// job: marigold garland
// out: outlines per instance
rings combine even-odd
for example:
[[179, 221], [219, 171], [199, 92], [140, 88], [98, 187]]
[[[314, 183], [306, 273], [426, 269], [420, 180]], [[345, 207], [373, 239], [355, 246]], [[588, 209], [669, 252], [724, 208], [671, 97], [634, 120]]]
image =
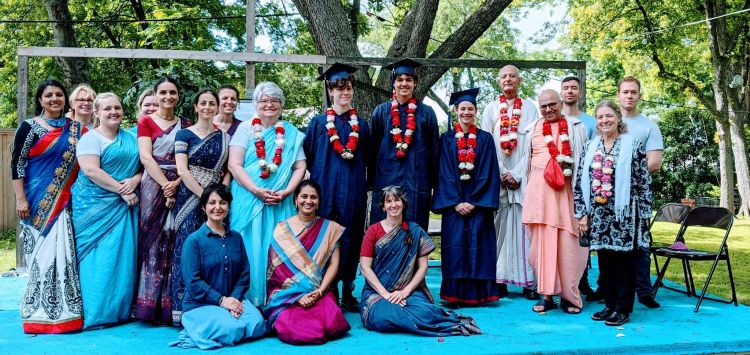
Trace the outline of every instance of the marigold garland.
[[353, 158], [356, 150], [359, 136], [359, 131], [358, 118], [356, 114], [356, 110], [352, 107], [348, 112], [350, 118], [349, 122], [351, 129], [347, 142], [345, 146], [341, 144], [337, 129], [335, 127], [335, 111], [331, 108], [326, 109], [326, 126], [329, 139], [335, 152], [341, 155], [342, 158], [348, 160]]
[[264, 179], [269, 178], [271, 174], [275, 173], [282, 161], [282, 153], [285, 142], [284, 134], [285, 132], [283, 122], [279, 121], [274, 125], [276, 135], [275, 139], [276, 147], [274, 155], [270, 164], [266, 160], [265, 142], [263, 139], [263, 126], [262, 126], [260, 117], [254, 117], [251, 122], [255, 134], [256, 140], [255, 144], [256, 150], [256, 156], [260, 159], [259, 163], [261, 167], [261, 172], [260, 177]]
[[477, 143], [477, 130], [476, 126], [472, 124], [469, 128], [466, 133], [463, 132], [460, 123], [455, 123], [454, 128], [455, 136], [457, 140], [458, 159], [459, 163], [458, 167], [460, 175], [460, 180], [465, 181], [471, 179], [470, 173], [474, 168], [474, 164], [476, 156], [475, 150]]
[[417, 102], [415, 98], [410, 98], [407, 103], [406, 129], [402, 131], [400, 125], [400, 118], [399, 103], [394, 93], [391, 103], [391, 113], [392, 125], [393, 127], [390, 132], [393, 140], [396, 146], [396, 157], [401, 158], [405, 158], [408, 149], [412, 139], [412, 135], [416, 127], [416, 121], [415, 114], [417, 107]]
[[499, 98], [500, 104], [499, 109], [500, 131], [500, 146], [504, 154], [510, 155], [517, 146], [518, 144], [518, 126], [521, 116], [522, 100], [517, 97], [514, 99], [513, 104], [512, 116], [509, 117], [508, 112], [509, 107], [507, 98], [503, 94]]

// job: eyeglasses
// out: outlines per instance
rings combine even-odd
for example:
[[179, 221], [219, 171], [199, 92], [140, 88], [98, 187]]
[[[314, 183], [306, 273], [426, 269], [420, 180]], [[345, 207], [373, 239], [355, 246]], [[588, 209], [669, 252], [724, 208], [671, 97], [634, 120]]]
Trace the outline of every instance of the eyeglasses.
[[270, 98], [272, 99], [263, 99], [259, 100], [259, 104], [261, 105], [274, 104], [281, 104], [281, 102], [279, 99], [275, 98]]
[[541, 111], [544, 111], [548, 109], [553, 109], [557, 108], [557, 105], [561, 102], [556, 102], [552, 103], [544, 105], [540, 105], [539, 107]]
[[74, 100], [75, 102], [82, 103], [89, 102], [87, 103], [91, 103], [95, 100], [91, 99], [86, 99], [78, 98]]

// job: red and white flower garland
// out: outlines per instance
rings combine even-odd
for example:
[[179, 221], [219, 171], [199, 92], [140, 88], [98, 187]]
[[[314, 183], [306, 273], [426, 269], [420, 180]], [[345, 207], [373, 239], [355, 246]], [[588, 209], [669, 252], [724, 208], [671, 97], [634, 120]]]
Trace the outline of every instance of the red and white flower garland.
[[356, 110], [353, 108], [348, 111], [350, 119], [349, 122], [351, 129], [347, 142], [345, 146], [340, 143], [340, 138], [335, 127], [335, 111], [331, 108], [326, 109], [326, 126], [328, 133], [329, 141], [331, 142], [333, 149], [336, 153], [340, 154], [342, 158], [348, 160], [353, 158], [357, 145], [359, 134], [358, 118], [356, 114]]
[[516, 97], [513, 102], [512, 116], [509, 117], [508, 112], [509, 107], [507, 98], [502, 94], [499, 99], [500, 103], [499, 108], [500, 132], [500, 146], [505, 155], [510, 155], [518, 144], [518, 125], [520, 121], [522, 104], [522, 100], [520, 98]]
[[611, 196], [613, 187], [612, 183], [613, 179], [612, 175], [613, 173], [614, 159], [610, 154], [605, 155], [601, 150], [597, 150], [594, 154], [592, 165], [593, 173], [592, 190], [594, 193], [596, 202], [602, 204], [606, 203]]
[[399, 103], [394, 93], [391, 103], [391, 115], [393, 128], [391, 130], [392, 139], [396, 145], [396, 157], [405, 159], [407, 150], [411, 142], [413, 133], [416, 127], [416, 121], [415, 114], [417, 107], [417, 100], [413, 97], [408, 100], [407, 107], [406, 125], [405, 130], [402, 131], [400, 124], [400, 118]]
[[558, 122], [559, 132], [559, 139], [562, 143], [562, 151], [558, 150], [557, 145], [552, 136], [551, 125], [546, 119], [543, 123], [543, 130], [544, 140], [548, 147], [550, 154], [560, 165], [563, 170], [563, 176], [570, 176], [574, 173], [572, 169], [574, 162], [572, 157], [572, 153], [570, 145], [570, 140], [567, 121], [564, 116], [562, 116]]
[[474, 164], [476, 156], [475, 150], [477, 143], [477, 129], [475, 125], [472, 125], [465, 134], [463, 131], [459, 122], [454, 125], [455, 136], [457, 140], [458, 157], [459, 165], [460, 180], [465, 181], [471, 179], [470, 173], [474, 168]]
[[263, 126], [262, 126], [260, 117], [254, 117], [251, 122], [255, 134], [256, 140], [255, 144], [256, 150], [256, 156], [260, 159], [259, 163], [261, 167], [261, 178], [269, 178], [271, 174], [275, 173], [282, 161], [282, 153], [285, 142], [284, 134], [285, 132], [283, 122], [279, 121], [274, 125], [276, 134], [275, 141], [276, 147], [274, 156], [270, 164], [266, 160], [265, 142], [263, 139]]

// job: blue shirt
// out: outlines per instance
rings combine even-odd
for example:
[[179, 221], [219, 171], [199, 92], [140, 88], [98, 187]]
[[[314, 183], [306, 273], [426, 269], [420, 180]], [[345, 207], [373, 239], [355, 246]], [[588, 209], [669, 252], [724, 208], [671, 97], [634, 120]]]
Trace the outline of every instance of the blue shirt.
[[595, 132], [596, 120], [594, 117], [589, 115], [584, 112], [581, 112], [580, 116], [577, 117], [584, 125], [586, 129], [588, 134], [588, 138], [590, 139], [594, 136]]
[[645, 148], [646, 152], [664, 149], [663, 137], [657, 124], [647, 117], [642, 114], [632, 117], [623, 117], [629, 132], [634, 136], [636, 141], [640, 142]]
[[249, 287], [249, 265], [241, 235], [235, 231], [227, 230], [225, 235], [221, 236], [215, 233], [204, 223], [197, 231], [189, 235], [185, 241], [182, 251], [182, 271], [186, 287], [183, 303], [183, 312], [207, 305], [219, 305], [222, 296], [227, 296], [242, 300]]

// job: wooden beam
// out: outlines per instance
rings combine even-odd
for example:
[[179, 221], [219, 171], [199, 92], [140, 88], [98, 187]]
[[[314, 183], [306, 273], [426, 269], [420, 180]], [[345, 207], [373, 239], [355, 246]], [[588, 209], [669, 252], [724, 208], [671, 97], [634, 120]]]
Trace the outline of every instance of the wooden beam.
[[[255, 53], [255, 0], [251, 1], [247, 1], [246, 12], [246, 53]], [[255, 87], [255, 64], [251, 62], [246, 62], [245, 98], [251, 100], [252, 98]]]
[[[477, 59], [438, 59], [428, 58], [426, 59], [416, 59], [414, 60], [426, 66], [457, 67], [458, 68], [500, 68], [511, 63], [520, 69], [585, 69], [586, 65], [586, 61], [541, 61], [519, 60], [499, 60]], [[346, 63], [350, 65], [367, 65], [382, 66], [398, 60], [398, 58], [355, 57], [327, 57], [327, 63], [332, 64], [336, 62]]]
[[580, 82], [580, 96], [578, 104], [581, 111], [586, 112], [586, 67], [577, 70], [577, 75]]
[[[17, 113], [19, 126], [27, 118], [28, 96], [29, 57], [24, 55], [19, 54], [18, 59], [17, 78], [18, 82], [17, 87]], [[24, 242], [21, 236], [21, 227], [20, 220], [16, 219], [16, 270], [20, 273], [25, 273], [26, 267], [27, 267], [23, 247]]]
[[185, 60], [231, 61], [242, 62], [268, 62], [277, 63], [326, 64], [326, 57], [321, 55], [290, 55], [254, 53], [201, 51], [167, 50], [129, 49], [107, 48], [79, 48], [57, 47], [18, 47], [18, 55], [38, 57], [71, 57], [94, 58], [117, 58], [140, 59], [162, 59]]

